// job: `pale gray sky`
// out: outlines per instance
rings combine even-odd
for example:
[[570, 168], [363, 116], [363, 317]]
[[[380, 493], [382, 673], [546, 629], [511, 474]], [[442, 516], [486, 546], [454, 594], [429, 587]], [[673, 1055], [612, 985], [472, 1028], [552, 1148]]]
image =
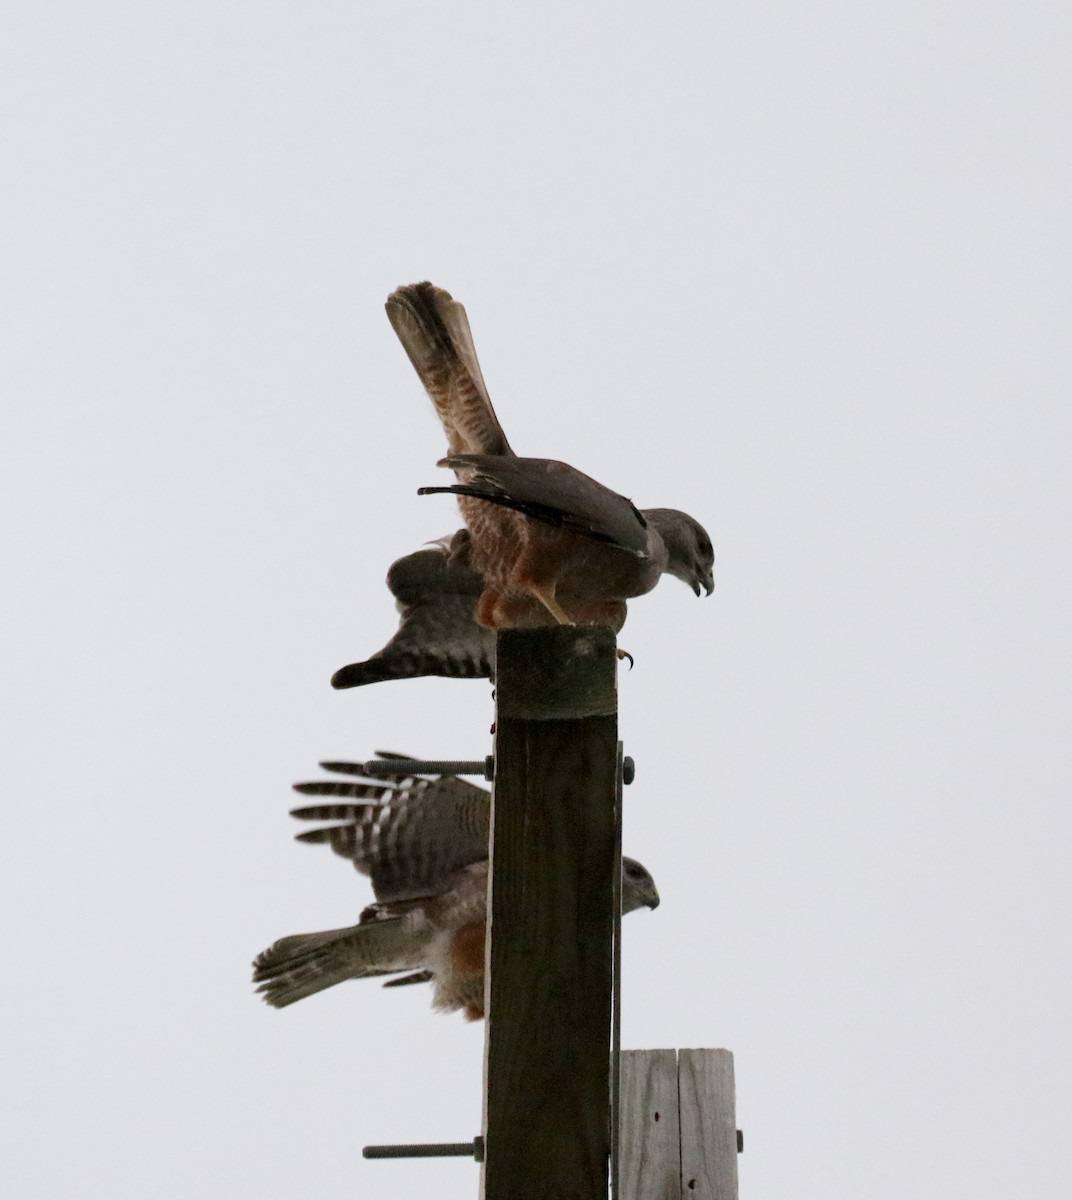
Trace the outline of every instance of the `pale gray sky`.
[[2, 817], [4, 1173], [20, 1200], [368, 1196], [398, 1191], [473, 1200], [478, 1173], [469, 1163], [363, 1163], [363, 1142], [469, 1138], [479, 1130], [482, 1029], [430, 1012], [428, 991], [349, 984], [277, 1013], [251, 996], [248, 961], [276, 936], [354, 920], [369, 890], [339, 859], [291, 842], [290, 786], [326, 757], [361, 757], [382, 746], [428, 755], [485, 754], [491, 705], [485, 684], [425, 680], [334, 694], [329, 674], [379, 647], [394, 625], [383, 576], [391, 559], [456, 526], [451, 500], [415, 492], [441, 480], [442, 434], [381, 308], [393, 286], [428, 277], [465, 302], [500, 419], [519, 452], [563, 458], [647, 506], [682, 506], [708, 525], [717, 550], [715, 597], [700, 602], [673, 579], [634, 605], [622, 639], [638, 663], [621, 681], [622, 733], [639, 771], [628, 797], [625, 847], [654, 871], [664, 904], [627, 924], [623, 1040], [629, 1046], [725, 1046], [736, 1052], [746, 1200], [1068, 1199], [1072, 1081], [1069, 839], [1070, 87], [1072, 17], [1062, 3], [437, 4], [397, 3], [28, 4], [6, 6], [0, 66], [5, 542]]

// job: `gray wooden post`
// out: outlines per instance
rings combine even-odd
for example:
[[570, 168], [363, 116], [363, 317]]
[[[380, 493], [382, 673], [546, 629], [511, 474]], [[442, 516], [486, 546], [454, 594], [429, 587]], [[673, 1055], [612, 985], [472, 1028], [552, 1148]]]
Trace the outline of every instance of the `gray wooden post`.
[[621, 870], [616, 838], [615, 779], [617, 757], [616, 656], [614, 633], [606, 627], [556, 627], [499, 632], [497, 647], [495, 769], [486, 984], [485, 1100], [482, 1196], [487, 1200], [607, 1200], [609, 1153], [609, 1066], [612, 1001], [613, 885]]
[[671, 1049], [621, 1051], [620, 1058], [619, 1200], [681, 1200], [681, 1141], [679, 1113], [677, 1052]]
[[738, 1200], [737, 1156], [738, 1152], [735, 1106], [735, 1089], [733, 1055], [725, 1049], [681, 1049], [678, 1056], [681, 1141], [682, 1196], [698, 1200]]
[[736, 1125], [733, 1055], [722, 1049], [626, 1050], [621, 1053], [621, 1097], [618, 1200], [738, 1200], [737, 1160], [738, 1136]]

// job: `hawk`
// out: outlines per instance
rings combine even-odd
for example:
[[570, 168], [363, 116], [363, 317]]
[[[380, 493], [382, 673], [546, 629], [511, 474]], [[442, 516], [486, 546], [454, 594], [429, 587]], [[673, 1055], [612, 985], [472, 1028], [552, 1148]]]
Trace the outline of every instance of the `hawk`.
[[[398, 774], [376, 783], [328, 780], [295, 785], [295, 790], [308, 795], [343, 797], [352, 802], [319, 804], [292, 810], [298, 819], [341, 822], [298, 833], [298, 841], [325, 842], [371, 879], [376, 900], [362, 912], [357, 925], [329, 931], [285, 937], [260, 954], [254, 962], [253, 979], [268, 1004], [280, 1008], [348, 979], [408, 973], [384, 986], [431, 981], [434, 985], [433, 1007], [443, 1012], [462, 1011], [470, 1021], [484, 1016], [484, 971], [490, 792], [454, 776], [423, 778]], [[622, 912], [658, 907], [659, 897], [652, 877], [638, 861], [623, 857]], [[360, 774], [359, 765], [327, 762], [323, 766], [339, 773]]]
[[485, 583], [476, 608], [476, 621], [487, 628], [514, 628], [553, 624], [608, 624], [619, 631], [626, 617], [626, 600], [652, 590], [664, 572], [684, 580], [696, 593], [713, 591], [713, 552], [707, 532], [690, 515], [671, 509], [638, 510], [631, 502], [569, 465], [554, 460], [519, 457], [513, 452], [497, 419], [478, 362], [465, 310], [448, 292], [425, 282], [398, 288], [385, 302], [388, 317], [437, 411], [446, 433], [449, 453], [439, 464], [454, 469], [457, 482], [451, 486], [422, 488], [420, 493], [454, 492], [472, 538], [471, 563]]
[[400, 617], [398, 630], [383, 648], [366, 661], [343, 666], [332, 676], [331, 685], [340, 690], [386, 680], [434, 675], [456, 678], [494, 678], [495, 633], [478, 625], [473, 615], [484, 585], [480, 576], [469, 564], [470, 534], [463, 529], [394, 562], [388, 571], [386, 583], [395, 598]]

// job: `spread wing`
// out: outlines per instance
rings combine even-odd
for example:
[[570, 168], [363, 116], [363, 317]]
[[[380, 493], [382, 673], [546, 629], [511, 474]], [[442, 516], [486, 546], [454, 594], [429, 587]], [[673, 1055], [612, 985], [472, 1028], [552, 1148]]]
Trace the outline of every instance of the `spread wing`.
[[[305, 795], [332, 796], [364, 802], [310, 805], [293, 810], [292, 815], [302, 820], [341, 822], [296, 834], [299, 841], [329, 844], [335, 853], [350, 860], [358, 871], [370, 875], [377, 902], [391, 904], [442, 893], [458, 870], [487, 858], [490, 821], [490, 792], [453, 775], [429, 779], [410, 776], [375, 782], [328, 780], [297, 784], [294, 789]], [[350, 764], [332, 763], [332, 770], [358, 769]]]
[[388, 318], [436, 409], [446, 433], [450, 453], [513, 454], [497, 419], [483, 379], [464, 307], [447, 292], [427, 282], [399, 287], [385, 302]]
[[467, 563], [468, 531], [460, 530], [452, 537], [397, 560], [388, 571], [387, 585], [395, 597], [400, 617], [398, 630], [385, 646], [367, 660], [342, 667], [332, 676], [332, 687], [343, 689], [387, 680], [431, 676], [458, 678], [493, 678], [495, 633], [476, 624], [473, 613], [483, 587], [481, 576]]
[[[483, 974], [490, 812], [490, 793], [457, 777], [416, 778], [398, 770], [376, 781], [326, 780], [295, 786], [300, 792], [365, 801], [316, 805], [294, 811], [299, 818], [342, 822], [298, 834], [299, 840], [325, 843], [371, 877], [377, 899], [362, 912], [357, 926], [281, 938], [254, 961], [254, 980], [267, 1003], [281, 1008], [347, 979], [394, 975], [384, 986], [434, 982], [436, 1007], [447, 1012], [462, 1008], [471, 1020], [483, 1015]], [[635, 860], [623, 858], [622, 912], [659, 905], [659, 897], [649, 872]], [[321, 764], [339, 774], [360, 775], [360, 764], [336, 762]], [[388, 762], [405, 756], [377, 751]]]

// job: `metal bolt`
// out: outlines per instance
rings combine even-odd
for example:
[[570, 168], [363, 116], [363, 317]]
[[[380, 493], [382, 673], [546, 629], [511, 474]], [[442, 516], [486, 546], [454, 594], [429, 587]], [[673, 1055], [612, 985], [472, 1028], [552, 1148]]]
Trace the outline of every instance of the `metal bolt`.
[[359, 765], [360, 769], [359, 773], [371, 777], [391, 776], [403, 774], [468, 775], [474, 775], [487, 778], [487, 759], [475, 760], [423, 760], [401, 759], [375, 759]]
[[635, 763], [632, 757], [626, 755], [622, 760], [622, 777], [624, 785], [629, 785], [634, 781], [635, 775]]
[[411, 1158], [426, 1157], [471, 1157], [481, 1162], [483, 1158], [483, 1139], [479, 1137], [470, 1142], [456, 1143], [373, 1145], [363, 1147], [362, 1154], [365, 1159]]

